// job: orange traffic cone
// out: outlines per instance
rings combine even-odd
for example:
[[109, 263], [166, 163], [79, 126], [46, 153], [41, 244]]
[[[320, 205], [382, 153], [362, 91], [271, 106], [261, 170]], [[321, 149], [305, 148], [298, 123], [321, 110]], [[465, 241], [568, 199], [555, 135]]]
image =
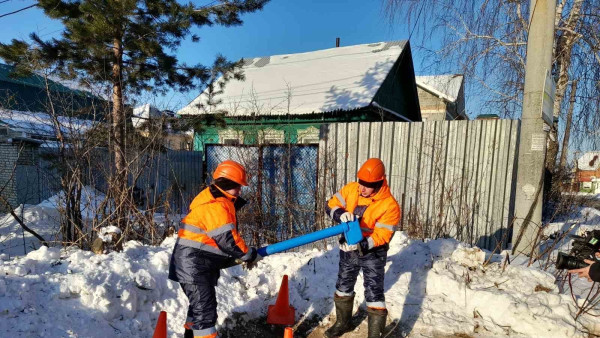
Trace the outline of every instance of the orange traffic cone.
[[293, 338], [293, 329], [290, 327], [286, 327], [285, 329], [283, 338]]
[[156, 327], [153, 336], [153, 338], [166, 338], [167, 336], [167, 314], [165, 311], [161, 311], [158, 318]]
[[268, 309], [267, 322], [268, 324], [289, 325], [293, 325], [295, 317], [295, 309], [289, 305], [288, 276], [284, 274], [283, 278], [278, 296], [275, 305], [269, 305]]

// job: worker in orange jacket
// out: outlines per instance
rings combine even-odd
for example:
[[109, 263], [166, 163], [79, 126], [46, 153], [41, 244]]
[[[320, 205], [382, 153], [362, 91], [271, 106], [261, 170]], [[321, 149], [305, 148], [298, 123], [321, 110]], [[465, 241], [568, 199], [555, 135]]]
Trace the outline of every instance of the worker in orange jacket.
[[235, 265], [236, 258], [245, 262], [250, 269], [260, 258], [255, 248], [248, 248], [238, 232], [237, 225], [236, 211], [246, 203], [240, 196], [241, 186], [248, 186], [246, 172], [243, 166], [235, 161], [228, 160], [219, 164], [213, 174], [214, 182], [195, 197], [190, 206], [190, 212], [182, 221], [171, 259], [169, 270], [169, 279], [179, 282], [189, 301], [184, 338], [217, 337], [216, 327], [217, 317], [216, 285], [222, 269]]
[[401, 216], [401, 211], [397, 202], [391, 193], [385, 175], [385, 167], [381, 160], [376, 158], [370, 158], [363, 164], [357, 174], [358, 182], [353, 182], [346, 185], [329, 200], [326, 209], [328, 215], [336, 222], [348, 222], [358, 218], [363, 237], [362, 241], [355, 245], [349, 245], [343, 236], [340, 239], [340, 256], [338, 276], [334, 298], [336, 310], [336, 323], [324, 333], [326, 337], [337, 337], [348, 331], [350, 327], [354, 300], [354, 288], [360, 269], [363, 271], [365, 295], [368, 315], [368, 338], [381, 337], [386, 322], [387, 314], [384, 292], [384, 284], [385, 266], [389, 244]]

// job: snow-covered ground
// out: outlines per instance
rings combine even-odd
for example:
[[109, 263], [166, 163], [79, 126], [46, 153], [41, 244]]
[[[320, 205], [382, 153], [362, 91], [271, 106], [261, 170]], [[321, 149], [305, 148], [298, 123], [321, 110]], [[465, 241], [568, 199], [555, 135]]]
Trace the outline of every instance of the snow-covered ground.
[[[513, 257], [510, 264], [504, 264], [505, 253], [493, 255], [450, 239], [435, 240], [424, 242], [410, 239], [400, 231], [391, 242], [385, 279], [387, 303], [390, 321], [399, 322], [402, 332], [429, 336], [446, 335], [495, 336], [567, 336], [584, 337], [589, 329], [600, 330], [592, 317], [585, 317], [578, 323], [573, 318], [574, 304], [568, 290], [561, 291], [551, 273], [541, 270], [538, 263], [526, 268], [524, 257]], [[169, 259], [176, 238], [168, 238], [159, 246], [146, 246], [134, 241], [126, 242], [123, 252], [99, 255], [73, 248], [66, 250], [42, 247], [23, 256], [0, 254], [0, 337], [148, 337], [152, 335], [159, 312], [167, 310], [169, 337], [180, 337], [186, 314], [187, 300], [177, 284], [167, 279]], [[338, 266], [338, 248], [332, 246], [326, 250], [310, 250], [272, 255], [262, 260], [254, 270], [246, 271], [240, 265], [223, 271], [217, 290], [219, 326], [230, 327], [266, 317], [267, 306], [275, 302], [283, 274], [289, 275], [290, 304], [296, 308], [296, 322], [316, 318], [324, 325], [329, 325], [334, 313], [332, 298]], [[600, 226], [600, 210], [585, 208], [572, 219], [582, 228]], [[32, 213], [27, 216], [28, 224], [43, 226], [47, 215], [52, 214], [49, 206], [44, 213]], [[356, 288], [355, 308], [364, 307], [362, 277], [359, 276]], [[549, 225], [548, 231], [564, 230], [571, 224], [567, 221]], [[589, 290], [591, 283], [574, 279], [577, 292]]]
[[[22, 205], [15, 209], [15, 214], [24, 220], [25, 224], [30, 227], [37, 233], [47, 241], [51, 243], [60, 241], [60, 214], [57, 209], [59, 205], [64, 205], [64, 197], [61, 192], [36, 205]], [[40, 243], [34, 236], [29, 233], [24, 231], [12, 215], [8, 214], [0, 215], [0, 255], [3, 254], [9, 257], [16, 256], [21, 256], [40, 247]], [[92, 219], [101, 202], [106, 197], [102, 193], [90, 187], [83, 187], [82, 192], [81, 203], [80, 208], [84, 222]]]

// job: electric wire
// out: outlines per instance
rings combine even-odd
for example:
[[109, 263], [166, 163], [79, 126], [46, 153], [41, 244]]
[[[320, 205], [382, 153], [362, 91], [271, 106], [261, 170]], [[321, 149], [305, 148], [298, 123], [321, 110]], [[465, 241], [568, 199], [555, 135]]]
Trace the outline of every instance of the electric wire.
[[37, 6], [37, 4], [33, 4], [33, 5], [28, 6], [15, 11], [3, 14], [0, 15], [0, 18], [4, 17], [21, 12], [23, 11]]

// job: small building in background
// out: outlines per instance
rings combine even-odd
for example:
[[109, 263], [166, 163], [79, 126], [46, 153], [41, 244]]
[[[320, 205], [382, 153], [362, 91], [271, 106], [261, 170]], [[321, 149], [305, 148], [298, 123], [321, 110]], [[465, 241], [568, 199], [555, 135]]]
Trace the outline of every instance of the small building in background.
[[594, 151], [585, 153], [577, 159], [576, 177], [581, 192], [595, 193], [596, 194], [600, 193], [600, 151]]
[[452, 74], [448, 75], [417, 76], [416, 81], [421, 113], [423, 121], [464, 120], [468, 119], [465, 109], [464, 76], [459, 74]]
[[133, 109], [133, 113], [131, 119], [133, 127], [144, 137], [153, 137], [149, 131], [148, 124], [152, 121], [156, 122], [160, 124], [164, 133], [161, 137], [164, 137], [163, 146], [171, 150], [192, 150], [193, 132], [179, 131], [172, 127], [172, 122], [176, 119], [176, 115], [174, 112], [167, 110], [162, 111], [150, 104], [144, 104]]
[[[52, 190], [58, 187], [60, 178], [45, 176], [51, 170], [42, 164], [40, 148], [56, 148], [58, 143], [55, 127], [56, 121], [64, 128], [62, 132], [65, 139], [70, 139], [69, 131], [85, 132], [94, 123], [102, 118], [108, 102], [84, 90], [73, 89], [39, 74], [32, 74], [21, 76], [14, 75], [14, 67], [0, 63], [0, 185], [4, 187], [1, 196], [14, 208], [21, 204], [36, 204], [50, 196]], [[7, 211], [6, 203], [0, 203], [0, 211]]]

